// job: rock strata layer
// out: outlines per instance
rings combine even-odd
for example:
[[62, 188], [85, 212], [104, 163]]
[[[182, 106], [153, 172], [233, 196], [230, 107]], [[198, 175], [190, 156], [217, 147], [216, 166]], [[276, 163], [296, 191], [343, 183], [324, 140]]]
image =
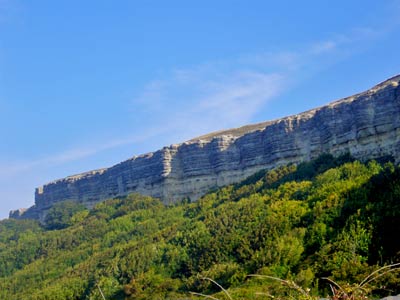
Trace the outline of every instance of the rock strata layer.
[[368, 91], [333, 102], [325, 106], [280, 119], [234, 129], [208, 134], [177, 145], [172, 145], [155, 152], [132, 158], [109, 168], [89, 172], [54, 181], [37, 188], [35, 194], [35, 205], [26, 212], [13, 213], [13, 217], [22, 217], [43, 218], [46, 211], [57, 202], [67, 200], [79, 201], [89, 207], [102, 200], [135, 192], [159, 198], [165, 203], [172, 203], [188, 197], [193, 201], [212, 189], [240, 181], [262, 169], [269, 169], [290, 163], [298, 163], [312, 159], [323, 153], [330, 153], [337, 156], [348, 152], [357, 159], [368, 159], [391, 156], [399, 163], [400, 137], [400, 75], [379, 84]]

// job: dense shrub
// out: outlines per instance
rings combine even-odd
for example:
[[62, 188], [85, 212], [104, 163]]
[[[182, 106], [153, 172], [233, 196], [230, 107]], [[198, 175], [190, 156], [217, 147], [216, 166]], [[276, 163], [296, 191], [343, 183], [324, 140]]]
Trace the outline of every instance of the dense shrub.
[[[260, 281], [246, 275], [257, 274], [282, 278], [310, 289], [310, 293], [324, 296], [330, 292], [329, 282], [320, 278], [327, 277], [344, 286], [358, 283], [380, 265], [399, 261], [400, 247], [397, 230], [400, 219], [400, 168], [387, 161], [382, 165], [374, 161], [362, 163], [345, 156], [338, 159], [325, 155], [313, 161], [296, 166], [292, 165], [258, 173], [239, 184], [233, 185], [211, 192], [196, 202], [184, 201], [178, 205], [164, 206], [159, 200], [134, 194], [121, 199], [113, 199], [100, 203], [90, 212], [75, 202], [60, 202], [49, 210], [43, 228], [36, 221], [20, 220], [5, 220], [0, 222], [0, 299], [101, 299], [100, 288], [108, 299], [167, 299], [190, 298], [190, 291], [216, 293], [220, 289], [204, 277], [216, 280], [239, 298], [254, 298], [257, 292], [291, 298], [278, 282]], [[376, 285], [365, 288], [380, 296], [390, 293], [400, 293], [400, 281], [398, 273], [393, 272], [378, 279]]]

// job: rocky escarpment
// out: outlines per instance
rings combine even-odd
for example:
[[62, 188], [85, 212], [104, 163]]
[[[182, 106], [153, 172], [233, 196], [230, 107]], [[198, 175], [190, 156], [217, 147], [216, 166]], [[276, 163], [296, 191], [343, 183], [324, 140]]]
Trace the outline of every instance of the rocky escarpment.
[[102, 200], [135, 192], [160, 198], [165, 203], [175, 202], [184, 198], [195, 200], [211, 189], [240, 181], [259, 170], [272, 168], [281, 165], [306, 161], [316, 157], [322, 153], [337, 155], [348, 153], [359, 159], [368, 159], [391, 155], [398, 162], [400, 158], [400, 93], [399, 88], [400, 76], [396, 76], [367, 91], [300, 114], [272, 121], [214, 133], [196, 138], [178, 145], [172, 145], [155, 152], [135, 157], [111, 167], [65, 178], [47, 184], [36, 189], [35, 198], [35, 206], [24, 213], [20, 213], [17, 217], [43, 217], [45, 211], [58, 201], [70, 200], [79, 201], [89, 207]]

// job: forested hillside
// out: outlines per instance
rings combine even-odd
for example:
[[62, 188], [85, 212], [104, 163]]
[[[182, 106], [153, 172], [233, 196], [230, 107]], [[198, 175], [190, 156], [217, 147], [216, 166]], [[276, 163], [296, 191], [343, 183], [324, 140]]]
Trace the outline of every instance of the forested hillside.
[[[260, 172], [241, 183], [211, 192], [195, 203], [182, 202], [173, 206], [165, 206], [158, 200], [134, 194], [122, 199], [112, 199], [99, 204], [91, 212], [73, 202], [61, 202], [53, 207], [42, 225], [32, 220], [5, 220], [0, 222], [0, 299], [82, 299], [102, 299], [100, 288], [106, 299], [202, 299], [190, 292], [204, 293], [222, 299], [228, 297], [214, 284], [205, 278], [213, 279], [227, 289], [233, 299], [266, 299], [290, 296], [297, 298], [306, 296], [277, 280], [247, 275], [255, 274], [271, 276], [294, 282], [310, 295], [325, 297], [333, 293], [329, 285], [333, 280], [344, 289], [360, 282], [379, 267], [400, 262], [400, 168], [389, 162], [358, 162], [346, 156], [335, 159], [327, 154], [316, 160], [296, 166], [290, 165], [267, 172]], [[400, 274], [395, 271], [379, 277], [364, 285], [365, 290], [377, 296], [400, 293]]]

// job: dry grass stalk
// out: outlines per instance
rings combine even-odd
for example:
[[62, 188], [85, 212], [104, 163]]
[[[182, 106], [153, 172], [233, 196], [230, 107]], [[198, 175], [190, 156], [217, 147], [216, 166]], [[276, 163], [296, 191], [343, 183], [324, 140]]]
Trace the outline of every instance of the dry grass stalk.
[[[304, 298], [305, 299], [313, 300], [318, 298], [312, 296], [309, 289], [304, 289], [291, 280], [286, 280], [276, 277], [272, 276], [255, 274], [250, 274], [252, 275], [248, 275], [248, 277], [252, 277], [264, 279], [270, 279], [281, 282], [284, 285], [296, 291], [301, 294]], [[268, 294], [268, 296], [274, 298], [274, 296]]]
[[[207, 277], [199, 277], [199, 279], [206, 280], [207, 280], [213, 283], [219, 287], [230, 300], [234, 300], [232, 298], [226, 289], [225, 290], [222, 286], [212, 279]], [[220, 299], [207, 295], [199, 293], [191, 292], [190, 292], [191, 294], [199, 296], [203, 296], [203, 297], [212, 299], [216, 300], [220, 300]]]
[[400, 269], [400, 263], [396, 263], [394, 264], [388, 265], [380, 268], [371, 273], [358, 284], [352, 285], [347, 284], [346, 286], [342, 287], [336, 282], [329, 278], [323, 278], [331, 283], [330, 286], [333, 294], [332, 299], [335, 300], [347, 300], [368, 299], [367, 295], [370, 291], [367, 285], [381, 277], [387, 274], [395, 271]]

